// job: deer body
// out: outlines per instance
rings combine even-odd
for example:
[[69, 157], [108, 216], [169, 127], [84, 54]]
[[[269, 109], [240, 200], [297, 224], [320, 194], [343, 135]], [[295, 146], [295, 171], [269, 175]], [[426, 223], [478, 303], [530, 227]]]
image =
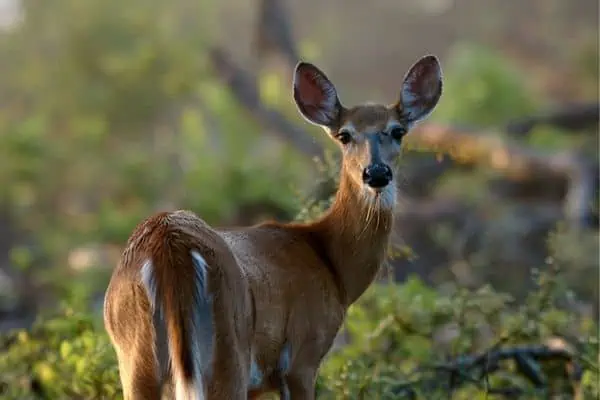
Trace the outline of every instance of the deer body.
[[330, 348], [349, 307], [372, 283], [384, 259], [392, 227], [396, 192], [391, 164], [399, 151], [402, 137], [416, 121], [425, 117], [435, 106], [441, 94], [441, 73], [437, 59], [429, 55], [416, 63], [405, 77], [400, 101], [392, 106], [364, 105], [348, 109], [341, 105], [334, 87], [324, 74], [311, 64], [300, 63], [295, 70], [294, 98], [302, 115], [311, 122], [321, 126], [340, 143], [344, 154], [339, 187], [333, 204], [321, 218], [313, 222], [284, 224], [269, 222], [250, 227], [218, 230], [209, 226], [193, 213], [186, 211], [164, 212], [149, 217], [133, 231], [106, 293], [104, 314], [105, 326], [116, 350], [125, 399], [157, 399], [170, 396], [176, 399], [248, 399], [269, 391], [278, 391], [282, 399], [314, 399], [314, 385], [320, 363]]

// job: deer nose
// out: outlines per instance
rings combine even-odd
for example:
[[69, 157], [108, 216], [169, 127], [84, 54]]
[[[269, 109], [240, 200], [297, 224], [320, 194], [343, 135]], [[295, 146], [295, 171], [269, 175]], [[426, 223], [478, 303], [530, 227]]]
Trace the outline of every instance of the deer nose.
[[380, 163], [372, 164], [366, 167], [363, 172], [362, 178], [364, 183], [375, 189], [384, 187], [389, 184], [393, 177], [392, 171], [388, 165]]

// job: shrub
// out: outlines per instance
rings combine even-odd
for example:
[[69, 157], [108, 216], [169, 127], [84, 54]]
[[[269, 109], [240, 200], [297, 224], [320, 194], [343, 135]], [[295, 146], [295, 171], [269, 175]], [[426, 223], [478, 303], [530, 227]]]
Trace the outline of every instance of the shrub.
[[[569, 398], [579, 393], [580, 398], [597, 398], [599, 393], [597, 324], [569, 309], [570, 294], [562, 285], [560, 268], [551, 261], [550, 268], [534, 273], [536, 287], [522, 304], [515, 304], [510, 296], [494, 291], [489, 285], [473, 291], [452, 287], [436, 291], [414, 277], [402, 284], [375, 284], [349, 310], [345, 326], [351, 338], [349, 344], [331, 352], [323, 364], [317, 387], [319, 399], [337, 399], [447, 398], [451, 389], [455, 399], [482, 398], [491, 393], [521, 393], [523, 398], [544, 398], [561, 393]], [[2, 336], [0, 340], [0, 394], [3, 399], [122, 398], [115, 355], [97, 315], [81, 308], [63, 306], [60, 313], [41, 317], [31, 330], [22, 330]], [[484, 359], [492, 363], [495, 355], [511, 353], [512, 357], [499, 363], [497, 370], [486, 373]], [[537, 362], [536, 358], [546, 353], [548, 361]]]
[[115, 354], [103, 329], [91, 313], [65, 306], [61, 311], [54, 314], [41, 317], [30, 330], [22, 330], [3, 336], [0, 341], [2, 352], [0, 359], [0, 394], [3, 399], [108, 399], [122, 398]]
[[[488, 285], [474, 291], [452, 288], [443, 293], [426, 286], [416, 277], [401, 285], [374, 285], [349, 311], [346, 326], [351, 338], [351, 344], [331, 354], [323, 366], [319, 380], [319, 398], [330, 399], [348, 398], [391, 399], [405, 398], [428, 399], [448, 398], [450, 391], [453, 399], [485, 398], [492, 393], [521, 394], [522, 398], [547, 398], [551, 394], [572, 397], [577, 393], [585, 399], [598, 395], [598, 343], [596, 322], [579, 316], [560, 306], [566, 292], [560, 286], [560, 275], [554, 270], [536, 276], [537, 289], [531, 293], [523, 304], [516, 305], [510, 296], [495, 291]], [[493, 365], [495, 356], [507, 356], [506, 360], [498, 363], [498, 370], [485, 371], [486, 359]], [[582, 368], [581, 374], [571, 380], [564, 373], [570, 368]], [[541, 355], [547, 356], [547, 361], [535, 361]], [[563, 356], [572, 361], [565, 362]]]

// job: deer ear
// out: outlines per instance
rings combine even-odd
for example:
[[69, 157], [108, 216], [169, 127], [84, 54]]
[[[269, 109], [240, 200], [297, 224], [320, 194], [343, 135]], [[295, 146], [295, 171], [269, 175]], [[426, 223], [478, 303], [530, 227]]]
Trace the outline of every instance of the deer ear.
[[405, 77], [402, 85], [400, 103], [402, 115], [407, 119], [409, 123], [413, 123], [427, 117], [433, 110], [437, 104], [442, 94], [442, 71], [438, 59], [432, 55], [427, 55], [420, 59], [410, 68]]
[[337, 122], [341, 109], [341, 105], [335, 87], [323, 72], [315, 66], [309, 63], [303, 62], [299, 62], [295, 69], [293, 84], [293, 93], [295, 102], [301, 114], [311, 123], [327, 127], [332, 127]]

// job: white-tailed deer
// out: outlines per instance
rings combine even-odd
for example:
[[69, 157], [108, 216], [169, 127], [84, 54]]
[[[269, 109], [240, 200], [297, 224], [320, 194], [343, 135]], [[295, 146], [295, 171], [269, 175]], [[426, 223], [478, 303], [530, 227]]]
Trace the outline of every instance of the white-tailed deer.
[[320, 363], [330, 348], [348, 309], [373, 281], [385, 256], [392, 227], [396, 193], [393, 166], [403, 139], [413, 124], [427, 116], [436, 106], [442, 91], [441, 69], [437, 59], [430, 55], [422, 58], [409, 69], [401, 86], [398, 101], [391, 105], [368, 104], [347, 108], [341, 104], [334, 86], [322, 71], [309, 63], [301, 62], [296, 66], [293, 84], [293, 96], [300, 112], [309, 122], [321, 126], [338, 143], [343, 154], [339, 187], [332, 206], [322, 217], [313, 222], [284, 224], [272, 222], [237, 229], [214, 229], [189, 211], [162, 212], [149, 217], [134, 230], [108, 287], [105, 299], [104, 322], [117, 354], [125, 399], [159, 400], [163, 394], [179, 399], [232, 400], [254, 398], [265, 392], [278, 391], [283, 399], [314, 399], [315, 381]]

